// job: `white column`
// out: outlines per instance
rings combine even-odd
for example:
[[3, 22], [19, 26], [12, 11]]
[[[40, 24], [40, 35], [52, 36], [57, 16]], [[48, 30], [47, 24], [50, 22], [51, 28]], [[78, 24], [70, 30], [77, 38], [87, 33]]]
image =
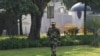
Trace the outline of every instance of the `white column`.
[[20, 21], [19, 23], [20, 20], [19, 19], [17, 20], [18, 24], [18, 35], [20, 35]]

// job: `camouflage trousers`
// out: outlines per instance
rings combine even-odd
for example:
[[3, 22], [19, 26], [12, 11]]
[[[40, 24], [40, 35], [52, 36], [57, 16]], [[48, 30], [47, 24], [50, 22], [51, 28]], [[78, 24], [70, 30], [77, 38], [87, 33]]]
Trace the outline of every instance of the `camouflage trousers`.
[[51, 43], [51, 47], [52, 55], [50, 56], [56, 56], [56, 49], [57, 43]]
[[53, 41], [55, 40], [51, 41], [50, 48], [51, 46], [52, 55], [50, 56], [56, 56], [56, 48], [58, 43], [56, 42], [58, 41]]

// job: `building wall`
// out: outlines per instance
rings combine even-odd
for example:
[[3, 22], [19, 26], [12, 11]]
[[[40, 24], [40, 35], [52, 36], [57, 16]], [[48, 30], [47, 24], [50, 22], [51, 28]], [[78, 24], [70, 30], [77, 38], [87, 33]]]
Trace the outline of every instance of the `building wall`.
[[[68, 13], [64, 13], [56, 12], [54, 14], [54, 18], [51, 18], [51, 22], [56, 22], [57, 27], [59, 28], [62, 33], [65, 29], [64, 29], [66, 24], [68, 24], [72, 23], [72, 16], [67, 14]], [[42, 18], [41, 33], [46, 33], [48, 29], [48, 28], [50, 25], [50, 18], [47, 18], [47, 15], [46, 12]]]
[[[81, 26], [83, 26], [84, 20], [83, 21], [84, 17], [84, 12], [82, 12], [82, 15], [80, 19], [77, 17], [77, 12], [71, 11], [67, 11], [67, 10], [63, 12], [65, 13], [61, 13], [60, 11], [60, 7], [62, 7], [61, 2], [57, 2], [55, 3], [54, 12], [54, 18], [51, 18], [52, 23], [53, 22], [56, 22], [57, 26], [60, 30], [62, 32], [64, 32], [65, 28], [66, 25], [69, 24], [76, 24], [80, 30]], [[50, 25], [50, 19], [47, 18], [47, 9], [46, 7], [44, 14], [42, 18], [41, 29], [41, 33], [46, 33], [48, 29], [48, 28]], [[30, 32], [31, 20], [31, 16], [28, 14], [26, 18], [26, 19], [23, 20], [23, 32], [24, 34], [28, 34]], [[23, 18], [24, 18], [24, 17], [23, 16]]]
[[[57, 25], [61, 32], [63, 32], [66, 24], [68, 24], [72, 23], [72, 16], [67, 14], [68, 13], [63, 13], [63, 14], [59, 12], [55, 12], [54, 16], [55, 17], [51, 19], [52, 22], [56, 22]], [[25, 19], [22, 20], [22, 24], [24, 24], [22, 26], [23, 30], [23, 34], [28, 34], [30, 32], [31, 20], [31, 16], [28, 14]], [[47, 18], [47, 13], [44, 13], [43, 17], [42, 18], [41, 29], [41, 33], [46, 33], [48, 29], [48, 28], [50, 25], [50, 19]], [[23, 16], [23, 18], [24, 18], [24, 17]]]
[[[57, 26], [60, 30], [62, 32], [64, 32], [65, 28], [66, 25], [69, 24], [76, 24], [77, 25], [79, 29], [84, 25], [84, 12], [82, 12], [82, 15], [80, 19], [77, 17], [77, 12], [71, 11], [69, 11], [65, 13], [61, 13], [58, 11], [60, 10], [54, 12], [54, 18], [51, 18], [51, 23], [52, 22], [56, 22]], [[41, 33], [46, 33], [50, 25], [50, 19], [48, 18], [47, 17], [47, 13], [44, 13], [43, 17], [42, 18], [41, 29]], [[26, 19], [23, 19], [23, 32], [24, 34], [28, 34], [30, 32], [31, 20], [31, 16], [28, 14], [26, 17]], [[24, 17], [23, 16], [23, 18], [24, 18]], [[79, 32], [80, 32], [80, 31], [79, 30]]]

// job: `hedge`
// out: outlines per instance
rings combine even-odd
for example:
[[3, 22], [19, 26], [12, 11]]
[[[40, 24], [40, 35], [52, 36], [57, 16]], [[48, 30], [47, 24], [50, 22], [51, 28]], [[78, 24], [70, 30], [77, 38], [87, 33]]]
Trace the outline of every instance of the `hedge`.
[[[43, 38], [39, 40], [29, 41], [30, 40], [23, 38], [25, 39], [17, 38], [10, 38], [8, 39], [0, 40], [0, 49], [4, 50], [5, 49], [14, 49], [25, 48], [38, 47], [49, 47], [49, 42], [48, 38]], [[60, 39], [60, 46], [65, 46], [78, 45], [89, 45], [93, 40], [93, 36], [89, 35], [90, 36], [84, 36], [80, 35], [82, 36], [68, 36], [70, 37], [66, 36], [62, 36]]]

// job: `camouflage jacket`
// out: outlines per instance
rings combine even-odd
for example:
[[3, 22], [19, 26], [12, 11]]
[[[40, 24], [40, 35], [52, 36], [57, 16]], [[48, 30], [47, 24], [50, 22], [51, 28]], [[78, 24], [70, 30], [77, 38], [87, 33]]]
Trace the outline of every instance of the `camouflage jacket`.
[[51, 41], [55, 41], [59, 39], [60, 35], [60, 33], [59, 29], [55, 28], [49, 28], [47, 34], [47, 35]]

